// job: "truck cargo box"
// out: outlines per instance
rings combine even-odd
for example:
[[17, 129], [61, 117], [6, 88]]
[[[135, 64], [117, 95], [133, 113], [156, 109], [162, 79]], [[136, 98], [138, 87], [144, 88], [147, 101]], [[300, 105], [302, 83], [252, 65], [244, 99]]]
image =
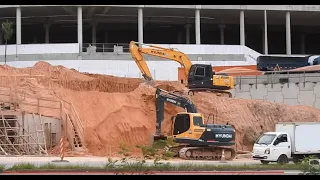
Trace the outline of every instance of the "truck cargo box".
[[292, 154], [311, 154], [320, 153], [320, 123], [316, 122], [290, 122], [288, 123], [280, 123], [276, 125], [276, 132], [285, 132], [289, 134], [290, 135], [292, 150]]

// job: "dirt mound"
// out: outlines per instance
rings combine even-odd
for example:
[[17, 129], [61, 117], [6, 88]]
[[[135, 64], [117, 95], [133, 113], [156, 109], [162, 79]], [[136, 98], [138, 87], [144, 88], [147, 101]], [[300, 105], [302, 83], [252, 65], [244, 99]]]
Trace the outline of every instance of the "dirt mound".
[[320, 65], [311, 65], [313, 66], [309, 66], [298, 68], [291, 70], [289, 71], [320, 71]]
[[[0, 78], [7, 78], [6, 84], [15, 82], [16, 87], [26, 92], [29, 96], [44, 97], [58, 97], [68, 102], [72, 102], [85, 128], [85, 139], [87, 147], [90, 153], [94, 155], [116, 155], [119, 149], [120, 142], [134, 147], [138, 144], [146, 144], [155, 131], [155, 87], [158, 87], [170, 91], [183, 91], [187, 89], [180, 82], [155, 81], [153, 87], [145, 83], [140, 79], [115, 77], [111, 76], [84, 74], [59, 66], [52, 66], [49, 64], [40, 62], [31, 68], [13, 68], [5, 66], [0, 66], [0, 68], [6, 67], [6, 73], [15, 72], [15, 76], [20, 75], [25, 76], [21, 79], [15, 80], [8, 76], [3, 76]], [[256, 100], [234, 99], [223, 97], [218, 97], [211, 93], [200, 92], [189, 98], [194, 102], [197, 107], [199, 112], [204, 114], [205, 118], [210, 114], [214, 114], [214, 119], [210, 119], [208, 123], [229, 124], [233, 125], [236, 131], [237, 147], [238, 150], [250, 150], [252, 147], [252, 143], [262, 132], [273, 130], [275, 124], [279, 122], [298, 121], [320, 121], [320, 110], [309, 106], [292, 106]], [[170, 117], [183, 110], [183, 109], [167, 104], [165, 106], [165, 120], [162, 127], [164, 132], [170, 134], [171, 128], [171, 124]], [[29, 79], [26, 74], [33, 72]], [[45, 83], [53, 79], [52, 84]]]
[[[90, 93], [69, 91], [66, 95], [71, 97], [81, 117], [86, 123], [86, 136], [89, 151], [95, 155], [112, 155], [117, 152], [120, 142], [122, 142], [134, 148], [135, 145], [148, 143], [148, 139], [155, 131], [155, 96], [154, 98], [155, 89], [142, 83], [138, 88], [131, 92], [126, 94], [116, 93]], [[207, 118], [210, 113], [214, 113], [214, 123], [211, 118], [208, 123], [229, 124], [233, 125], [236, 131], [237, 139], [237, 150], [251, 150], [253, 141], [263, 132], [273, 130], [276, 122], [301, 121], [320, 121], [320, 110], [311, 107], [297, 106], [292, 106], [274, 103], [255, 100], [233, 99], [222, 97], [217, 97], [213, 94], [209, 93], [198, 93], [190, 98], [195, 104], [200, 112]], [[166, 103], [165, 108], [165, 120], [162, 127], [164, 132], [170, 134], [171, 130], [171, 124], [170, 117], [184, 110]], [[78, 100], [80, 99], [86, 99], [85, 103]], [[162, 87], [168, 86], [163, 83]]]
[[67, 89], [69, 89], [77, 91], [90, 91], [109, 92], [123, 92], [121, 93], [133, 91], [135, 89], [139, 86], [139, 84], [143, 82], [144, 81], [140, 79], [128, 78], [121, 78], [111, 77], [105, 76], [107, 77], [100, 77], [90, 80], [86, 81], [80, 80], [70, 80], [72, 81], [66, 80], [57, 80], [56, 83]]
[[224, 73], [235, 76], [240, 75], [262, 75], [262, 72], [257, 70], [253, 70], [248, 68], [236, 67], [232, 67], [234, 68], [231, 68], [219, 71], [218, 73]]

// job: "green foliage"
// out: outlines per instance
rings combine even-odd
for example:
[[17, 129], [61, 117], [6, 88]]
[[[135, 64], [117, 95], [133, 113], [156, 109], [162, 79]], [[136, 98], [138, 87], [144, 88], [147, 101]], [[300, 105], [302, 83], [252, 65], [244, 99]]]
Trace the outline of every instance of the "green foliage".
[[16, 164], [11, 167], [12, 168], [6, 169], [9, 170], [27, 170], [34, 169], [38, 168], [33, 164], [29, 163], [18, 163], [20, 164]]
[[6, 41], [7, 44], [7, 41], [11, 39], [13, 35], [13, 22], [9, 22], [7, 19], [6, 21], [2, 23], [2, 30], [4, 38]]
[[0, 164], [0, 173], [5, 170], [5, 166]]
[[299, 175], [320, 175], [320, 167], [318, 164], [317, 166], [309, 165], [309, 161], [312, 159], [319, 159], [316, 156], [312, 155], [311, 156], [307, 156], [302, 160], [302, 164], [303, 164], [305, 168], [304, 167], [303, 172]]

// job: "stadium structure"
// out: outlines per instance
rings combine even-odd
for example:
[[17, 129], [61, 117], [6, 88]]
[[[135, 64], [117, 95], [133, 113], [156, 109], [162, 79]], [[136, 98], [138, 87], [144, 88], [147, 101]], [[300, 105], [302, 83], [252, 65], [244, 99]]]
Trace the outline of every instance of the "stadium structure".
[[[317, 45], [320, 40], [320, 29], [316, 22], [320, 21], [320, 5], [314, 5], [72, 5], [0, 5], [0, 21], [8, 20], [14, 22], [14, 33], [12, 38], [8, 40], [7, 61], [21, 65], [21, 61], [58, 60], [75, 60], [92, 61], [110, 60], [102, 66], [107, 66], [101, 72], [117, 75], [113, 67], [118, 61], [133, 61], [128, 51], [128, 45], [131, 40], [146, 43], [169, 45], [178, 48], [190, 56], [193, 61], [205, 61], [215, 65], [230, 65], [229, 61], [246, 61], [245, 65], [254, 65], [256, 58], [260, 55], [275, 55], [296, 56], [310, 54], [318, 54], [320, 50]], [[133, 63], [127, 67], [127, 76], [132, 70], [136, 75], [138, 71]], [[4, 62], [4, 46], [0, 47], [0, 60]], [[87, 65], [85, 71], [99, 71], [96, 66], [88, 69]], [[1, 33], [0, 44], [4, 45], [5, 41]], [[152, 64], [151, 69], [156, 70], [158, 65]], [[149, 56], [149, 61], [158, 59]], [[84, 70], [81, 64], [76, 69]], [[163, 79], [172, 79], [168, 77]]]

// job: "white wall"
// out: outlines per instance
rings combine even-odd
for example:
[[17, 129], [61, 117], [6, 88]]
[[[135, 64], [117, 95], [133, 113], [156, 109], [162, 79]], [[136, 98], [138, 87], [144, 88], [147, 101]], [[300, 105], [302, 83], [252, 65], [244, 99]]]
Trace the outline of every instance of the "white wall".
[[[227, 54], [235, 55], [233, 54], [245, 55], [246, 59], [245, 61], [193, 61], [194, 64], [210, 64], [213, 66], [226, 66], [249, 65], [256, 65], [256, 58], [261, 54], [245, 46], [235, 45], [200, 45], [178, 44], [173, 45], [167, 44], [161, 44], [157, 46], [174, 48], [187, 54], [206, 54], [213, 55], [218, 54], [229, 55]], [[134, 61], [135, 60], [50, 60], [49, 63], [53, 65], [62, 65], [69, 68], [73, 68], [81, 72], [86, 72], [111, 75], [123, 77], [141, 77], [140, 71]], [[61, 54], [68, 53], [79, 53], [79, 43], [71, 43], [69, 44], [43, 44], [13, 45], [8, 45], [7, 53], [8, 55], [23, 54], [53, 54], [57, 53]], [[178, 80], [178, 67], [180, 67], [179, 63], [172, 61], [146, 61], [155, 80]], [[38, 61], [11, 61], [6, 64], [16, 67], [31, 67]], [[0, 55], [3, 55], [5, 46], [0, 46]]]
[[[245, 46], [239, 45], [209, 45], [181, 44], [155, 44], [153, 45], [158, 46], [166, 48], [171, 48], [176, 49], [186, 54], [198, 54], [219, 55], [245, 55], [246, 59], [250, 65], [256, 64], [256, 60], [261, 54]], [[144, 45], [143, 47], [148, 47]]]
[[[103, 74], [118, 76], [123, 77], [142, 77], [138, 68], [134, 61], [114, 60], [51, 60], [47, 62], [53, 65], [60, 65], [64, 66], [68, 68], [73, 68], [81, 72], [85, 72]], [[178, 67], [180, 67], [179, 63], [172, 61], [146, 61], [152, 74], [154, 79], [159, 80], [178, 80]], [[214, 66], [224, 66], [228, 64], [237, 65], [244, 65], [244, 62], [234, 61], [219, 62], [207, 61], [194, 61], [191, 63], [204, 64], [210, 64]], [[7, 63], [7, 65], [19, 68], [31, 67], [39, 61], [12, 61]], [[2, 61], [1, 64], [5, 64]]]
[[[26, 54], [51, 54], [74, 53], [79, 53], [79, 44], [77, 43], [62, 43], [60, 44], [33, 44], [11, 45], [7, 45], [7, 55]], [[5, 53], [5, 45], [0, 45], [0, 55], [4, 55]]]

